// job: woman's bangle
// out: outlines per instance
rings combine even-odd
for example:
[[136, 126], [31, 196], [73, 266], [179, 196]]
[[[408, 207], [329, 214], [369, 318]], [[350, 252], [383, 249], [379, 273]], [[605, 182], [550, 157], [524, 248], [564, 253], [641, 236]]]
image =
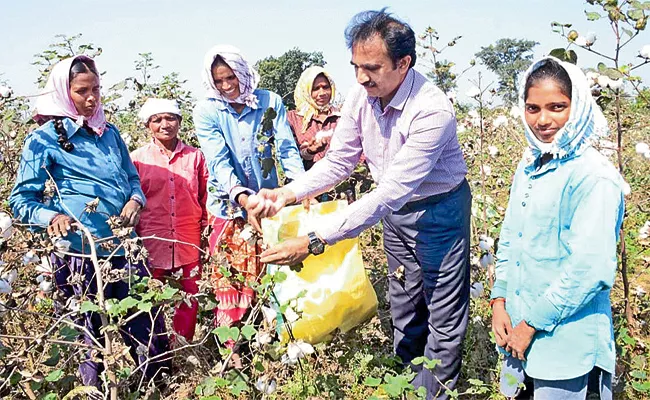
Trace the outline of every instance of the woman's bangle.
[[497, 302], [503, 302], [505, 305], [506, 299], [504, 298], [499, 297], [501, 298], [497, 298], [490, 300], [489, 304], [490, 308], [493, 308], [493, 305]]

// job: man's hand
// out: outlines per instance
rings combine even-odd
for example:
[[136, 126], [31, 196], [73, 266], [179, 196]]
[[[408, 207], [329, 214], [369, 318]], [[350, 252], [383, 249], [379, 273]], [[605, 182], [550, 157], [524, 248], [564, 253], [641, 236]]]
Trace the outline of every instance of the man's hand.
[[508, 338], [510, 334], [513, 329], [512, 325], [511, 320], [505, 308], [505, 303], [502, 301], [494, 302], [493, 308], [492, 325], [492, 330], [495, 336], [495, 339], [498, 346], [505, 348], [507, 344]]
[[529, 346], [535, 334], [536, 330], [524, 321], [522, 321], [513, 329], [508, 338], [506, 350], [511, 352], [512, 356], [520, 360], [525, 361], [525, 353]]
[[129, 200], [125, 205], [122, 210], [120, 216], [123, 222], [123, 226], [131, 227], [135, 226], [139, 222], [141, 209], [142, 209], [141, 205], [135, 200]]
[[238, 200], [242, 206], [247, 210], [249, 223], [259, 232], [261, 232], [261, 226], [260, 222], [262, 218], [271, 217], [275, 215], [281, 209], [288, 204], [294, 203], [296, 198], [294, 193], [285, 188], [271, 189], [261, 189], [256, 195], [246, 196], [245, 201], [239, 200], [243, 195], [239, 196]]
[[66, 237], [69, 231], [73, 230], [73, 226], [74, 220], [70, 217], [66, 215], [62, 214], [57, 214], [50, 222], [49, 226], [47, 227], [47, 231], [48, 235], [52, 238], [62, 237]]
[[287, 240], [277, 245], [262, 252], [260, 256], [260, 261], [263, 263], [268, 263], [280, 265], [295, 265], [301, 262], [309, 256], [309, 240], [308, 236], [303, 236]]

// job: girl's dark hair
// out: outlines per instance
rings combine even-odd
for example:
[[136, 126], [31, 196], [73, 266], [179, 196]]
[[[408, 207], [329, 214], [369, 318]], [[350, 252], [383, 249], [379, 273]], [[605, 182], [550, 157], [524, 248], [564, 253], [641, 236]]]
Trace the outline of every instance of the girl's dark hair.
[[222, 65], [230, 67], [228, 64], [221, 55], [217, 55], [211, 65], [211, 70], [215, 68], [218, 65]]
[[94, 64], [87, 58], [76, 58], [72, 63], [69, 74], [69, 81], [72, 81], [78, 74], [87, 73], [92, 73], [99, 77], [99, 75]]
[[74, 145], [68, 140], [67, 133], [64, 126], [63, 127], [62, 117], [54, 117], [54, 127], [58, 137], [57, 141], [62, 149], [63, 149], [67, 152], [71, 152], [74, 148]]
[[414, 32], [408, 24], [394, 17], [384, 8], [378, 11], [364, 11], [355, 15], [345, 30], [345, 36], [347, 47], [351, 50], [355, 44], [369, 39], [378, 34], [384, 42], [388, 51], [388, 55], [391, 59], [393, 63], [393, 67], [396, 68], [398, 61], [408, 55], [412, 56], [409, 68], [415, 65], [417, 57], [415, 36]]
[[524, 102], [528, 96], [529, 88], [539, 82], [548, 79], [553, 80], [558, 86], [561, 92], [571, 100], [572, 94], [572, 83], [569, 75], [565, 69], [556, 61], [550, 59], [543, 61], [543, 64], [536, 69], [530, 74], [525, 83], [524, 94]]
[[[88, 58], [77, 58], [72, 63], [69, 73], [69, 81], [71, 81], [78, 75], [84, 73], [92, 73], [99, 76], [95, 66]], [[74, 146], [69, 140], [61, 117], [54, 117], [54, 127], [58, 137], [57, 141], [61, 147], [67, 152], [71, 152], [74, 148]]]

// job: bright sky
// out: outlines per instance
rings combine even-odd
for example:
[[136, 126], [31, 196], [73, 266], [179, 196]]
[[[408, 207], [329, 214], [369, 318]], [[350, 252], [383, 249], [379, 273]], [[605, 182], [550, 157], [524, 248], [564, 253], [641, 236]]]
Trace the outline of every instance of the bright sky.
[[[613, 42], [611, 30], [605, 21], [587, 22], [584, 13], [585, 7], [598, 11], [581, 0], [475, 0], [439, 1], [409, 0], [386, 2], [370, 0], [289, 1], [285, 0], [266, 1], [172, 0], [60, 0], [56, 2], [41, 0], [5, 1], [0, 16], [0, 81], [6, 80], [18, 95], [36, 94], [37, 68], [31, 65], [33, 55], [46, 49], [56, 34], [72, 35], [83, 32], [82, 42], [90, 42], [103, 48], [103, 54], [97, 59], [98, 67], [107, 73], [102, 83], [105, 88], [134, 73], [133, 63], [139, 52], [152, 52], [156, 63], [161, 66], [157, 73], [178, 72], [196, 98], [201, 96], [200, 68], [205, 51], [215, 44], [225, 43], [238, 46], [251, 63], [270, 55], [278, 56], [295, 46], [305, 51], [322, 51], [330, 71], [340, 92], [345, 93], [355, 80], [343, 35], [344, 29], [353, 15], [359, 11], [389, 6], [390, 11], [410, 23], [416, 34], [421, 34], [428, 25], [439, 31], [442, 46], [456, 35], [463, 35], [456, 47], [448, 49], [442, 56], [458, 63], [457, 73], [467, 65], [475, 52], [503, 37], [523, 38], [537, 41], [536, 56], [541, 56], [551, 49], [565, 45], [564, 39], [551, 31], [551, 21], [572, 22], [579, 32], [595, 31], [599, 37], [594, 48], [610, 54]], [[642, 45], [650, 43], [650, 30], [637, 37], [624, 54], [626, 62], [639, 62], [635, 57]], [[482, 68], [474, 68], [460, 79], [458, 92], [461, 98], [470, 85], [468, 79], [475, 79]], [[579, 64], [583, 67], [595, 66], [599, 59], [578, 48]], [[650, 70], [650, 66], [639, 69], [640, 75], [649, 81]], [[422, 62], [415, 67], [423, 71]], [[487, 75], [489, 81], [495, 78]]]

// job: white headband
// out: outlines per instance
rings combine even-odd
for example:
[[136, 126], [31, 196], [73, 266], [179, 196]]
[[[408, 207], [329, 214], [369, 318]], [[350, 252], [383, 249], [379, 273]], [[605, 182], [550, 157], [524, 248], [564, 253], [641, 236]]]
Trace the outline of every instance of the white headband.
[[142, 107], [138, 115], [142, 122], [146, 124], [153, 115], [164, 113], [168, 113], [178, 115], [180, 118], [181, 113], [176, 101], [172, 100], [153, 98], [148, 98]]

